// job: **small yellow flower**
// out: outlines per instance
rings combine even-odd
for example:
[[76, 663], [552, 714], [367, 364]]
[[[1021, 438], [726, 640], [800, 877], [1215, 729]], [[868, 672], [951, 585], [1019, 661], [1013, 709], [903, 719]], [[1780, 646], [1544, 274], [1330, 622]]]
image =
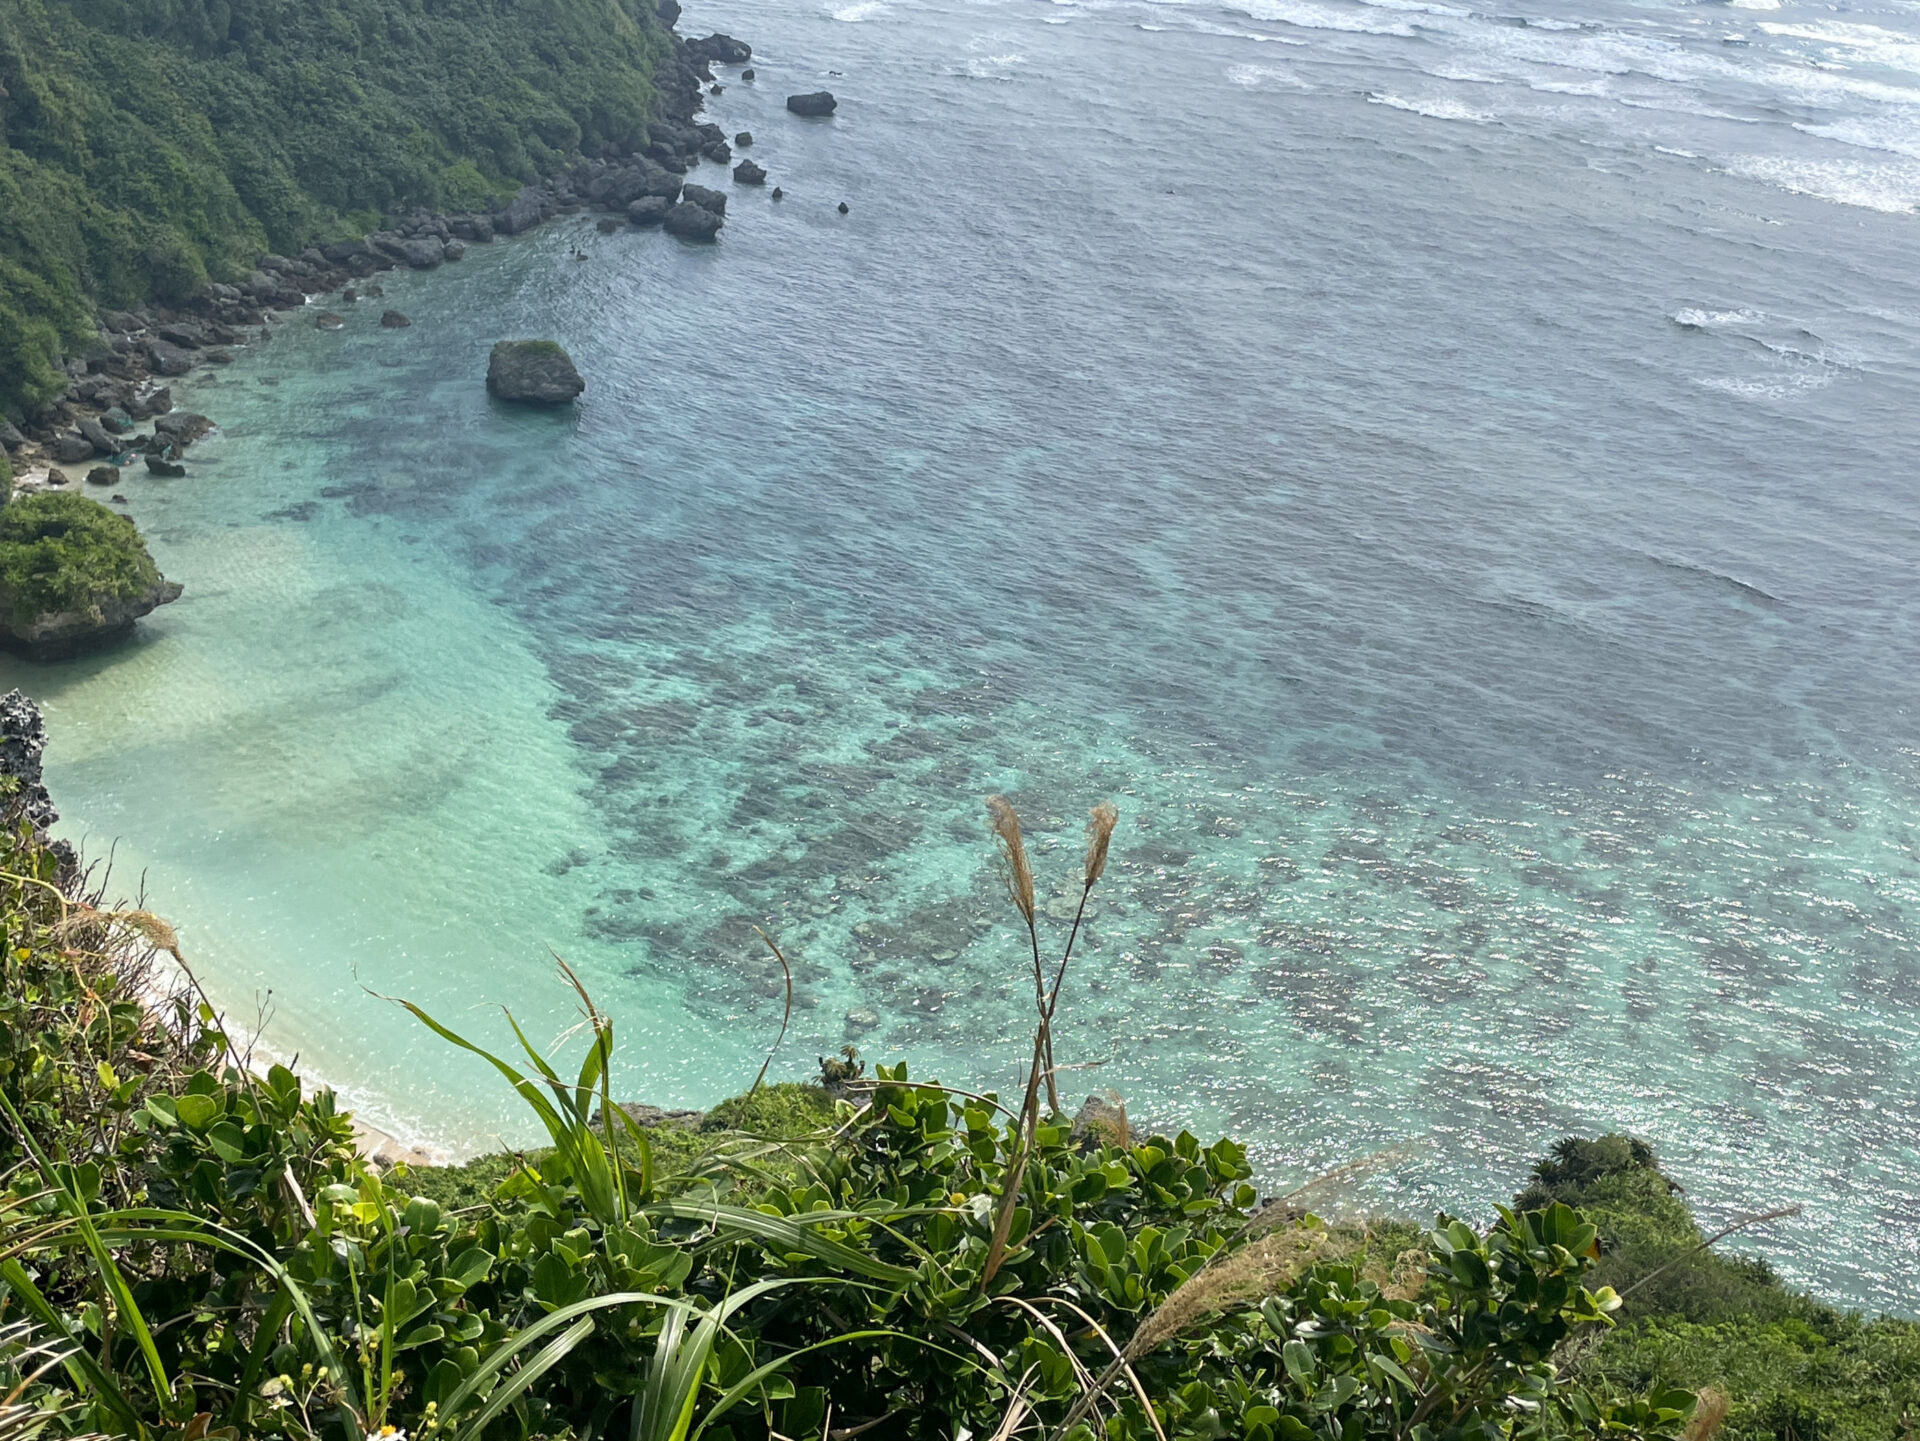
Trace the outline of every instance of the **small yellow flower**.
[[373, 1434], [380, 1441], [407, 1441], [407, 1433], [402, 1429], [390, 1424], [384, 1424]]

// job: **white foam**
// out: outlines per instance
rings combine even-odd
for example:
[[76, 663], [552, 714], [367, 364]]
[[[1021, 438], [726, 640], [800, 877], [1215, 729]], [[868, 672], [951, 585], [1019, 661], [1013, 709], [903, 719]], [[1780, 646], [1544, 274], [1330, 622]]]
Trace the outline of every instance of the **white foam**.
[[1840, 204], [1889, 213], [1913, 213], [1920, 209], [1920, 163], [1877, 163], [1849, 160], [1814, 160], [1775, 156], [1736, 156], [1727, 167], [1733, 173], [1764, 181], [1781, 189]]
[[1781, 9], [1781, 0], [1728, 0], [1730, 7], [1744, 10], [1767, 11], [1773, 11]]
[[885, 0], [858, 0], [858, 2], [833, 11], [831, 16], [834, 20], [846, 23], [858, 23], [887, 11], [889, 7]]
[[1446, 97], [1411, 99], [1386, 93], [1368, 93], [1366, 97], [1368, 102], [1436, 119], [1462, 121], [1480, 124], [1490, 123], [1495, 119], [1492, 114], [1472, 109], [1460, 102]]
[[1279, 67], [1245, 64], [1228, 67], [1226, 77], [1231, 83], [1249, 88], [1256, 88], [1270, 84], [1277, 84], [1285, 88], [1306, 91], [1313, 87], [1290, 71]]
[[1410, 22], [1378, 22], [1365, 15], [1311, 0], [1248, 0], [1242, 8], [1252, 19], [1282, 23], [1306, 29], [1412, 38], [1417, 33]]
[[1715, 329], [1735, 325], [1754, 325], [1763, 322], [1766, 318], [1764, 313], [1744, 307], [1732, 310], [1707, 310], [1695, 307], [1684, 307], [1669, 317], [1674, 323], [1685, 328], [1702, 329]]

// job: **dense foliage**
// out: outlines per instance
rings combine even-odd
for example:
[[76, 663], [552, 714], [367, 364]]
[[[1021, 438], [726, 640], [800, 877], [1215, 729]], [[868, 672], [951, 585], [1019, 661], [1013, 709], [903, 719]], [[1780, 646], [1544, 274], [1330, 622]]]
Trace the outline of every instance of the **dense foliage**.
[[63, 384], [56, 359], [90, 332], [90, 306], [177, 300], [208, 280], [241, 278], [263, 248], [288, 252], [397, 203], [474, 205], [568, 156], [643, 143], [653, 99], [652, 70], [667, 41], [648, 0], [8, 0], [0, 6], [0, 413], [45, 402]]
[[130, 600], [151, 590], [160, 581], [159, 573], [133, 521], [82, 495], [55, 491], [26, 496], [0, 509], [0, 606], [23, 624], [42, 614], [85, 609], [107, 598]]
[[1560, 1201], [1577, 1207], [1599, 1227], [1605, 1253], [1592, 1274], [1623, 1294], [1622, 1326], [1601, 1338], [1581, 1370], [1598, 1383], [1633, 1388], [1676, 1384], [1717, 1386], [1728, 1399], [1726, 1434], [1733, 1438], [1793, 1438], [1797, 1441], [1881, 1441], [1909, 1434], [1908, 1418], [1920, 1418], [1920, 1323], [1892, 1319], [1865, 1320], [1785, 1289], [1762, 1259], [1701, 1249], [1702, 1236], [1683, 1199], [1644, 1145], [1616, 1135], [1593, 1141], [1564, 1141], [1537, 1169], [1535, 1182], [1515, 1203], [1526, 1207]]

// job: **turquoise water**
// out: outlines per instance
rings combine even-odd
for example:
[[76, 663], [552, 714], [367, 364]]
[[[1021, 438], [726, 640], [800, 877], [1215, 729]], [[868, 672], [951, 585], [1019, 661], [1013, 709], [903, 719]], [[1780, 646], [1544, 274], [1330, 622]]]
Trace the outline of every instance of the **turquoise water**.
[[[759, 78], [710, 102], [789, 195], [739, 192], [717, 247], [567, 220], [428, 276], [398, 275], [336, 335], [294, 322], [231, 369], [176, 393], [223, 424], [186, 481], [128, 477], [130, 508], [187, 594], [115, 656], [6, 673], [46, 701], [64, 827], [171, 918], [220, 999], [395, 1131], [456, 1152], [530, 1135], [500, 1084], [370, 993], [401, 994], [496, 1042], [505, 1004], [544, 1042], [577, 1020], [547, 948], [571, 962], [622, 1027], [621, 1091], [657, 1103], [705, 1103], [748, 1084], [778, 1026], [782, 987], [755, 923], [795, 959], [799, 1005], [775, 1072], [805, 1075], [863, 1006], [882, 1018], [861, 1048], [957, 1082], [1011, 1086], [1028, 1048], [1022, 943], [995, 885], [980, 799], [1006, 790], [1032, 825], [1056, 941], [1086, 806], [1111, 795], [1124, 818], [1062, 1018], [1069, 1095], [1115, 1088], [1136, 1118], [1246, 1137], [1272, 1183], [1404, 1143], [1362, 1199], [1405, 1211], [1505, 1195], [1554, 1136], [1621, 1127], [1652, 1138], [1709, 1220], [1800, 1201], [1765, 1246], [1793, 1278], [1856, 1303], [1919, 1312], [1920, 1046], [1913, 936], [1920, 903], [1912, 402], [1920, 362], [1920, 20], [1894, 4], [1750, 7], [1550, 0], [1507, 14], [1434, 3], [788, 5], [734, 0], [687, 17], [753, 41]], [[575, 415], [500, 410], [479, 385], [493, 339], [558, 337], [589, 380]], [[784, 116], [783, 95], [827, 83], [843, 100], [829, 124]]]

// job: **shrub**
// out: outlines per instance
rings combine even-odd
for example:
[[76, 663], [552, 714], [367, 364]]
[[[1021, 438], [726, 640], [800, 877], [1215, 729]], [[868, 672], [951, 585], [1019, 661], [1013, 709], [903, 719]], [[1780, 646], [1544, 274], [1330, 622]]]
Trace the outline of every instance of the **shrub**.
[[0, 602], [20, 624], [47, 613], [86, 609], [104, 599], [130, 600], [158, 585], [160, 574], [133, 522], [84, 496], [59, 491], [26, 496], [0, 510]]

